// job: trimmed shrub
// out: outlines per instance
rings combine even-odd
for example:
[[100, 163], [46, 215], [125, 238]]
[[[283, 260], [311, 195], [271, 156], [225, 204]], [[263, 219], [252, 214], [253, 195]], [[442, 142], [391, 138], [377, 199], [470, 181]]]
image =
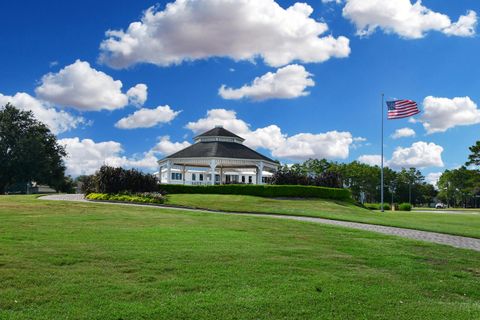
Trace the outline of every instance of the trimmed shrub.
[[380, 204], [376, 203], [364, 203], [363, 205], [366, 209], [373, 210], [379, 210], [380, 208]]
[[117, 168], [106, 166], [102, 166], [96, 174], [97, 180], [98, 192], [113, 194], [124, 192], [129, 192], [133, 193], [140, 192], [149, 192], [157, 190], [157, 183], [156, 179], [153, 175], [142, 173], [134, 169], [126, 170], [122, 168]]
[[296, 185], [223, 185], [201, 186], [179, 185], [160, 185], [159, 188], [169, 194], [224, 194], [245, 195], [265, 197], [277, 197], [300, 198], [320, 198], [337, 200], [350, 201], [351, 199], [351, 194], [349, 189], [341, 189], [321, 187]]
[[162, 204], [165, 202], [165, 196], [159, 193], [147, 193], [131, 194], [133, 195], [127, 194], [116, 194], [94, 193], [90, 193], [85, 197], [90, 200], [105, 201], [115, 201], [137, 203]]
[[[381, 204], [379, 203], [364, 203], [364, 207], [370, 210], [381, 210]], [[391, 208], [390, 204], [386, 203], [384, 203], [383, 207], [385, 211], [387, 211], [391, 210]]]
[[117, 168], [106, 166], [102, 166], [95, 174], [84, 178], [82, 186], [82, 190], [83, 194], [98, 193], [116, 194], [123, 193], [153, 192], [158, 190], [158, 186], [156, 176], [149, 174], [145, 174], [134, 169], [127, 170], [122, 168]]
[[399, 206], [399, 210], [402, 211], [411, 211], [412, 209], [412, 205], [409, 203], [401, 203]]

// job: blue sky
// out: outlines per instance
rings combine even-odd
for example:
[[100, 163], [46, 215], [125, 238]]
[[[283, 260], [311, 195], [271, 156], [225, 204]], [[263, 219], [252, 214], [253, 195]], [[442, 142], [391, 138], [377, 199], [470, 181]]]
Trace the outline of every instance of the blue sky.
[[[476, 12], [480, 12], [480, 4], [475, 0], [425, 0], [416, 5], [408, 0], [362, 0], [365, 7], [357, 0], [339, 1], [307, 1], [308, 7], [299, 4], [295, 13], [286, 9], [294, 5], [295, 1], [238, 1], [234, 7], [228, 7], [228, 0], [200, 0], [201, 6], [185, 1], [174, 3], [179, 14], [159, 18], [168, 2], [134, 1], [85, 1], [5, 1], [0, 4], [4, 27], [0, 31], [3, 46], [0, 52], [0, 103], [10, 101], [25, 109], [32, 109], [52, 124], [71, 155], [67, 162], [71, 174], [89, 173], [108, 159], [112, 164], [138, 167], [148, 171], [154, 170], [154, 160], [187, 145], [195, 134], [217, 122], [248, 137], [249, 145], [288, 164], [312, 157], [324, 157], [340, 161], [377, 161], [380, 148], [380, 95], [383, 91], [388, 99], [403, 98], [416, 100], [423, 111], [415, 123], [404, 120], [385, 121], [385, 159], [393, 168], [415, 165], [428, 175], [465, 163], [469, 146], [479, 139], [480, 101], [479, 59], [480, 45], [476, 28]], [[128, 47], [132, 52], [127, 56], [117, 48], [125, 49], [125, 39], [101, 50], [100, 45], [113, 36], [106, 35], [107, 30], [126, 30], [132, 22], [141, 20], [145, 11], [156, 4], [151, 13], [162, 25], [157, 30], [154, 23], [144, 21], [143, 26], [151, 33], [147, 39], [135, 34], [126, 34], [138, 42], [160, 39], [165, 45], [164, 49], [148, 45]], [[283, 42], [283, 35], [292, 28], [323, 28], [328, 24], [328, 31], [315, 33], [307, 40], [291, 37]], [[327, 57], [318, 55], [324, 49], [312, 50], [315, 41], [331, 34], [336, 42]], [[273, 15], [268, 25], [262, 25], [254, 18], [260, 9], [278, 13], [284, 21]], [[126, 91], [140, 83], [149, 88], [147, 100]], [[394, 139], [390, 136], [400, 128], [412, 128], [416, 135]], [[180, 27], [199, 33], [185, 44]], [[139, 116], [123, 121], [138, 128], [121, 128], [116, 122], [135, 113]], [[230, 98], [218, 94], [222, 84], [231, 89]], [[252, 81], [269, 73], [261, 85], [252, 86]], [[290, 54], [291, 59], [276, 60], [278, 52]], [[340, 36], [348, 39], [347, 47], [340, 41]], [[168, 108], [148, 112], [166, 104]], [[286, 67], [284, 77], [277, 73]], [[104, 97], [109, 89], [114, 96]], [[299, 87], [290, 91], [291, 83]], [[227, 53], [218, 56], [215, 50]], [[246, 85], [246, 90], [236, 90]]]

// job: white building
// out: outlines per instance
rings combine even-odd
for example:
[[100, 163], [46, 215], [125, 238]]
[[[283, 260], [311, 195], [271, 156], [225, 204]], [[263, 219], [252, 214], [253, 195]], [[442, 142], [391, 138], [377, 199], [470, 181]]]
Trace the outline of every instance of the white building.
[[171, 184], [205, 185], [222, 184], [263, 184], [268, 178], [272, 176], [274, 171], [278, 168], [279, 164], [271, 159], [243, 145], [244, 139], [227, 130], [220, 126], [218, 126], [194, 138], [195, 143], [190, 146], [171, 155], [159, 161], [159, 177], [160, 183]]

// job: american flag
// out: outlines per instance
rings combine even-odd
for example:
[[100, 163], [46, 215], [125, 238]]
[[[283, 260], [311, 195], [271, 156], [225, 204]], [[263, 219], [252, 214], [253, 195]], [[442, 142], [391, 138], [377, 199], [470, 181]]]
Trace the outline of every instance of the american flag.
[[394, 101], [387, 101], [388, 113], [388, 119], [399, 119], [409, 117], [420, 113], [416, 102], [411, 100], [396, 100]]

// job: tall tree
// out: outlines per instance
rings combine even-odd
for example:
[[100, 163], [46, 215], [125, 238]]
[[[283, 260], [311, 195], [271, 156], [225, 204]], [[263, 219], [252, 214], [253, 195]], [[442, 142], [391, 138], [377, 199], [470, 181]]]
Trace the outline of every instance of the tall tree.
[[463, 166], [453, 170], [446, 170], [440, 178], [438, 184], [440, 192], [439, 193], [439, 198], [450, 206], [460, 206], [464, 207], [471, 206], [476, 206], [476, 198], [480, 192], [479, 186], [480, 178], [480, 172], [476, 170], [470, 170]]
[[46, 125], [35, 119], [31, 111], [22, 111], [9, 104], [0, 109], [0, 194], [3, 194], [8, 186], [14, 183], [34, 181], [41, 184], [58, 185], [64, 179], [65, 169], [63, 159], [66, 155], [64, 148], [58, 144], [55, 136]]
[[403, 168], [398, 174], [397, 181], [397, 192], [400, 202], [408, 202], [414, 204], [421, 203], [416, 200], [420, 200], [420, 190], [419, 186], [424, 183], [424, 177], [420, 171], [414, 168], [411, 168], [407, 170]]
[[469, 148], [469, 149], [471, 153], [468, 158], [468, 160], [466, 164], [467, 166], [472, 165], [479, 166], [480, 168], [480, 140], [476, 142], [476, 144], [470, 147]]

